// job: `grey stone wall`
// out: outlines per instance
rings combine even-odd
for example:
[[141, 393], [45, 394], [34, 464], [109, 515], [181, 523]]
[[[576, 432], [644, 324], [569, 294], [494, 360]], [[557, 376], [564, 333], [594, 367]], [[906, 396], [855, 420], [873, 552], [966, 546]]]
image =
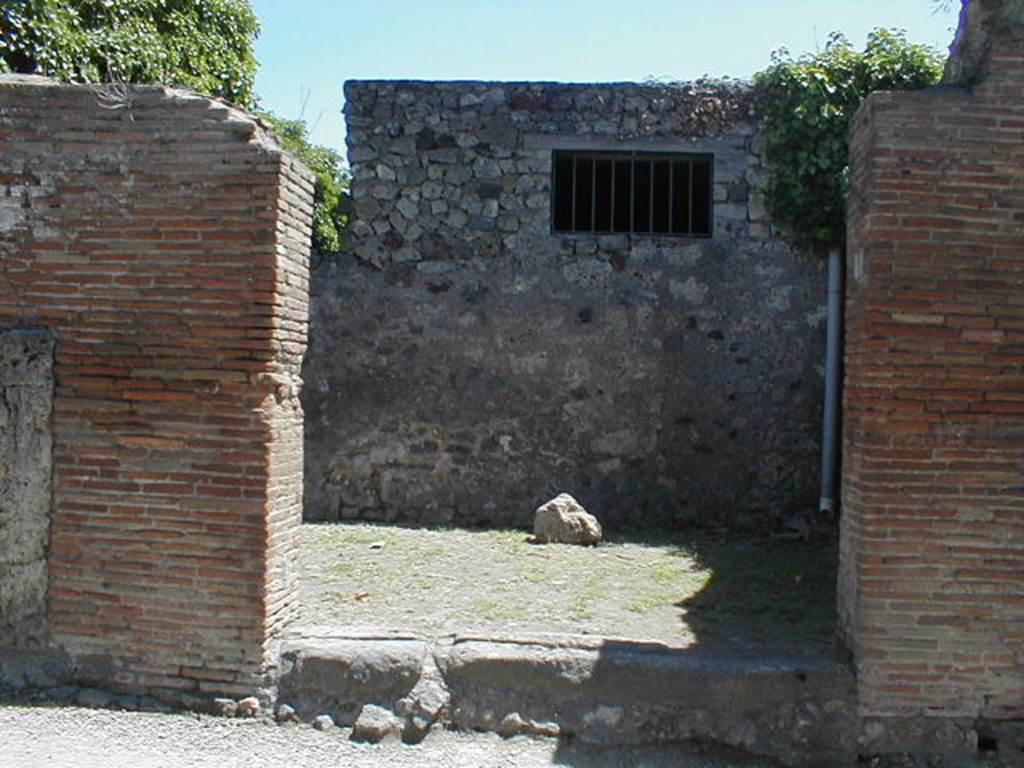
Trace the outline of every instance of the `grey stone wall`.
[[44, 636], [46, 582], [46, 547], [49, 522], [51, 487], [51, 432], [53, 339], [49, 332], [37, 329], [0, 331], [0, 647], [11, 645], [28, 646], [41, 644]]
[[[525, 525], [537, 504], [562, 490], [573, 494], [611, 526], [678, 522], [762, 526], [815, 495], [824, 286], [821, 262], [791, 250], [773, 231], [758, 190], [764, 180], [755, 94], [741, 83], [698, 83], [677, 86], [486, 83], [348, 82], [346, 111], [354, 209], [348, 255], [323, 261], [312, 275], [311, 347], [305, 365], [306, 519], [354, 518]], [[589, 148], [698, 152], [714, 154], [714, 232], [711, 238], [553, 234], [550, 203], [552, 150]]]

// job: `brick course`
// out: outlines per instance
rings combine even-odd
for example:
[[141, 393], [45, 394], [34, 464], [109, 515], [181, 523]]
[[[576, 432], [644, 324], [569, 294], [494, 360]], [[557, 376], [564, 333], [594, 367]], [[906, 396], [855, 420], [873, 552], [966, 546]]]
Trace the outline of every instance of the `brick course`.
[[919, 93], [874, 94], [858, 114], [852, 133], [848, 279], [840, 626], [856, 657], [862, 715], [886, 718], [1011, 719], [1024, 717], [1024, 231], [1024, 51], [1010, 34], [994, 36], [984, 80], [973, 88], [946, 86]]
[[312, 183], [309, 173], [280, 151], [251, 117], [211, 100], [164, 87], [100, 88], [58, 85], [35, 78], [4, 78], [0, 80], [0, 220], [0, 326], [42, 325], [55, 333], [54, 492], [49, 559], [48, 617], [51, 640], [109, 681], [133, 688], [174, 688], [229, 693], [252, 691], [274, 662], [273, 633], [287, 617], [293, 590], [284, 574], [301, 508], [302, 414], [297, 398], [299, 365], [305, 347], [308, 249]]

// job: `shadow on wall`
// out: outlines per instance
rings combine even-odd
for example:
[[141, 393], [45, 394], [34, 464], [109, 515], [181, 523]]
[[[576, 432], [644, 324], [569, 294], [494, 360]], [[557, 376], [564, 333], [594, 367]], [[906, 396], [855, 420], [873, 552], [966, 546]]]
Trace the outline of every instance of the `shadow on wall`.
[[355, 519], [457, 525], [528, 526], [533, 508], [562, 491], [569, 492], [596, 510], [611, 529], [673, 524], [769, 529], [791, 509], [816, 499], [820, 393], [819, 267], [783, 254], [770, 269], [763, 254], [736, 254], [704, 242], [682, 253], [657, 253], [617, 269], [611, 262], [597, 259], [523, 265], [511, 259], [479, 264], [436, 261], [380, 274], [345, 258], [320, 267], [312, 282], [311, 343], [303, 368], [306, 425], [305, 520]]

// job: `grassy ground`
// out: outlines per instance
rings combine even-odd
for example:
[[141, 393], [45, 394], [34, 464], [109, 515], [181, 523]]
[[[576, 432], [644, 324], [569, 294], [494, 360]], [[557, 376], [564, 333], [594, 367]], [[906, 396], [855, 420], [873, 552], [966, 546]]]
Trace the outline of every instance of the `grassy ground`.
[[834, 631], [836, 546], [756, 539], [699, 539], [668, 535], [641, 541], [614, 538], [596, 548], [532, 544], [523, 530], [418, 529], [368, 524], [305, 525], [302, 530], [302, 617], [309, 623], [415, 631], [431, 636], [466, 631], [485, 633], [564, 632], [660, 641], [679, 648], [712, 642], [738, 651], [820, 653], [830, 648]]

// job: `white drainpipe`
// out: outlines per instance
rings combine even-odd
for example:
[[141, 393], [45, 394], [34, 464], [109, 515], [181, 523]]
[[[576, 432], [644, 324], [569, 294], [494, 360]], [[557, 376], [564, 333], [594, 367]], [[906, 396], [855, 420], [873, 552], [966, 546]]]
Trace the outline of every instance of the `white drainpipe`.
[[839, 248], [831, 248], [828, 254], [827, 335], [826, 344], [825, 375], [825, 389], [821, 457], [821, 466], [819, 511], [834, 512], [836, 508], [836, 475], [839, 463], [839, 428], [841, 389], [842, 315], [843, 309], [843, 259]]

